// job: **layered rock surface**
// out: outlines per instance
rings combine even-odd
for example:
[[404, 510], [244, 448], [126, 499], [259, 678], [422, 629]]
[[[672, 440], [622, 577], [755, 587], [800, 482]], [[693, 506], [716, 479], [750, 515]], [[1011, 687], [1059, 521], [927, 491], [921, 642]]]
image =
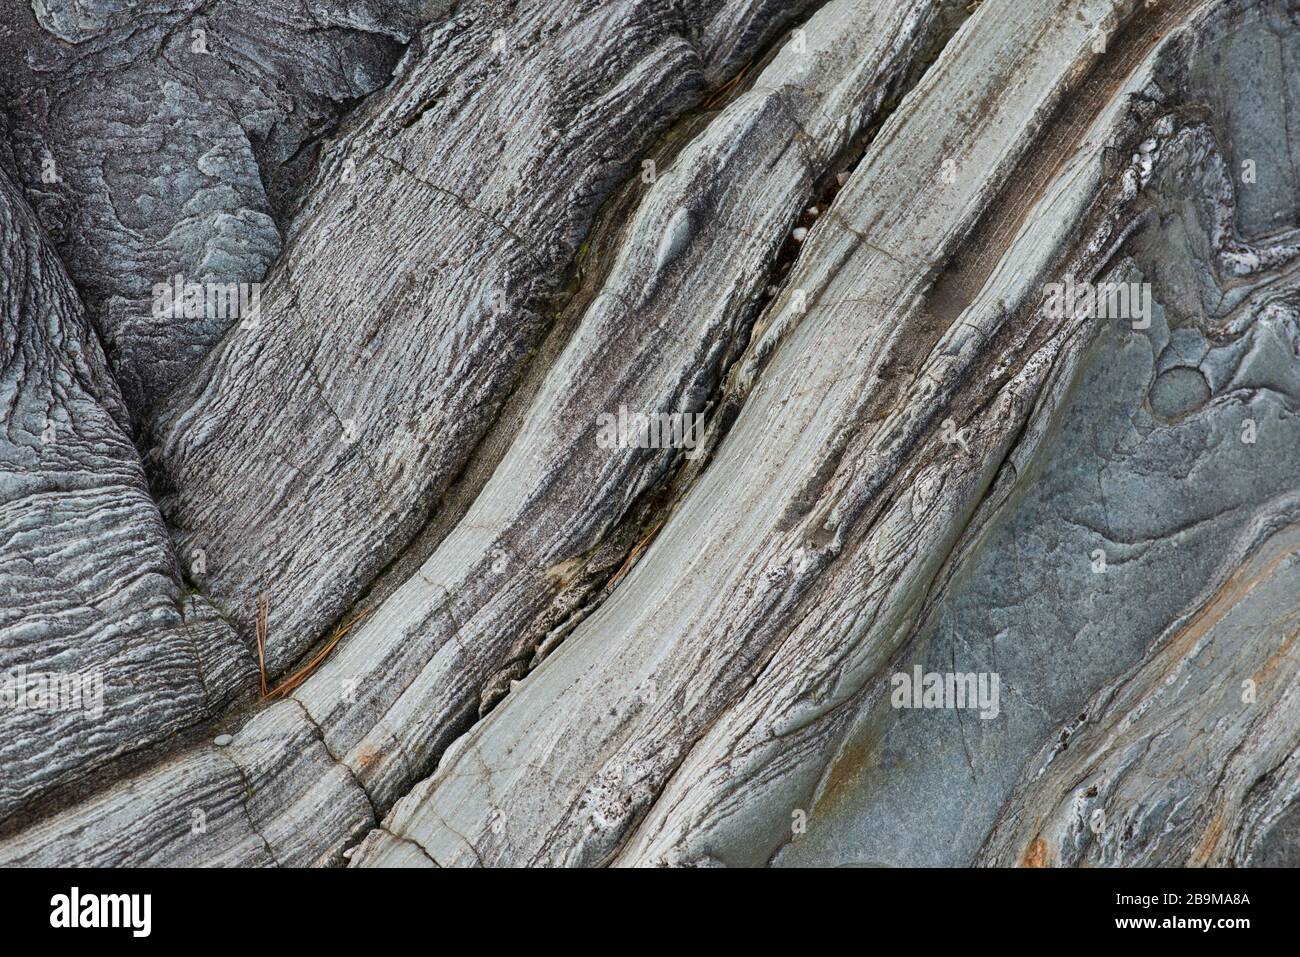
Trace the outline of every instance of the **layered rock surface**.
[[[267, 216], [283, 228], [256, 322], [231, 328], [143, 424], [158, 508], [148, 499], [124, 404], [59, 263], [15, 188], [6, 224], [41, 255], [15, 262], [7, 314], [40, 373], [17, 378], [32, 410], [72, 395], [100, 426], [79, 429], [77, 452], [111, 461], [112, 522], [83, 502], [83, 465], [14, 447], [14, 489], [34, 475], [76, 492], [56, 526], [68, 541], [41, 555], [18, 533], [6, 568], [82, 569], [93, 550], [106, 585], [157, 567], [147, 584], [117, 590], [73, 631], [12, 601], [5, 662], [102, 663], [144, 688], [126, 702], [146, 716], [114, 738], [87, 727], [57, 762], [41, 753], [74, 719], [18, 719], [0, 861], [57, 864], [342, 864], [358, 866], [557, 865], [1294, 865], [1298, 771], [1295, 568], [1300, 567], [1300, 299], [1295, 288], [1300, 172], [1289, 141], [1300, 28], [1289, 0], [987, 0], [983, 4], [842, 0], [798, 5], [736, 0], [689, 6], [569, 1], [434, 10], [392, 78], [307, 156], [299, 116], [256, 148]], [[270, 594], [268, 661], [272, 682], [341, 621], [366, 613], [287, 698], [228, 711], [257, 684], [248, 639], [259, 592]], [[40, 26], [88, 49], [68, 63], [95, 63], [95, 37], [154, 22], [123, 9], [35, 3]], [[915, 672], [996, 678], [983, 707], [899, 707], [898, 678]], [[342, 72], [382, 33], [392, 56], [414, 21], [378, 6], [331, 38]], [[609, 442], [601, 429], [629, 411], [704, 424], [679, 442]], [[176, 746], [127, 778], [117, 757], [195, 727], [230, 733], [229, 743]], [[1100, 309], [1061, 308], [1057, 292], [1085, 285], [1125, 292]], [[43, 514], [18, 490], [7, 508], [19, 533]], [[173, 555], [206, 557], [187, 597]], [[69, 591], [17, 580], [9, 595], [47, 594], [53, 608]], [[74, 784], [83, 789], [42, 814], [34, 796]], [[70, 334], [32, 335], [49, 302]], [[95, 316], [95, 282], [71, 268]]]

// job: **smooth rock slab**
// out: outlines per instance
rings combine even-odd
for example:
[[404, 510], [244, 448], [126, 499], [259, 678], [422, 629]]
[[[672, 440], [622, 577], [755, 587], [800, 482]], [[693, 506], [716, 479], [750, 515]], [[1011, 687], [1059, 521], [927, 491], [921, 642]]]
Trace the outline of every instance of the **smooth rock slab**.
[[[1264, 154], [1259, 133], [1275, 128], [1278, 103], [1260, 104], [1254, 92], [1275, 78], [1275, 47], [1300, 48], [1300, 35], [1278, 22], [1278, 4], [1223, 5], [1171, 49], [1156, 67], [1169, 110], [1212, 102], [1215, 110], [1161, 148], [1145, 192], [1152, 214], [1132, 240], [1133, 260], [1107, 278], [1120, 282], [1150, 282], [1155, 306], [1149, 330], [1134, 329], [1130, 320], [1098, 320], [1089, 349], [1046, 423], [1040, 445], [1016, 459], [1000, 509], [972, 529], [910, 646], [887, 671], [999, 672], [1002, 680], [1002, 717], [984, 722], [969, 712], [893, 710], [884, 686], [860, 714], [808, 809], [808, 830], [782, 849], [777, 864], [862, 863], [960, 866], [971, 863], [994, 822], [1035, 792], [1028, 783], [1013, 798], [1012, 789], [1045, 738], [1062, 748], [1072, 735], [1112, 719], [1088, 702], [1096, 690], [1142, 662], [1163, 635], [1208, 603], [1270, 533], [1296, 518], [1296, 477], [1300, 472], [1300, 374], [1300, 302], [1285, 236], [1272, 231], [1257, 247], [1241, 238], [1255, 232], [1262, 184], [1241, 182], [1239, 157], [1248, 154], [1285, 181], [1295, 177], [1297, 158], [1289, 149]], [[1273, 228], [1300, 226], [1282, 192]], [[1248, 277], [1234, 266], [1240, 262], [1272, 262]], [[1182, 863], [1177, 857], [1149, 857], [1146, 863]], [[1225, 61], [1241, 63], [1240, 70], [1217, 72]], [[1231, 631], [1218, 639], [1226, 645], [1243, 639]]]

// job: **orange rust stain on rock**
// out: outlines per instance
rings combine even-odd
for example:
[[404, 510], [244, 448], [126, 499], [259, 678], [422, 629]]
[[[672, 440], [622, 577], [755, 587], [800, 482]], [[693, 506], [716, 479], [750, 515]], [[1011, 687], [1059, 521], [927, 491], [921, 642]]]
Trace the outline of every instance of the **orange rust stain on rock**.
[[1288, 556], [1290, 550], [1285, 550], [1259, 568], [1257, 562], [1249, 562], [1236, 570], [1213, 597], [1172, 640], [1167, 657], [1168, 665], [1159, 677], [1163, 679], [1184, 658], [1189, 654], [1199, 641], [1210, 629], [1219, 624], [1238, 603], [1243, 600], [1256, 585], [1267, 579]]
[[874, 751], [877, 744], [877, 737], [873, 732], [848, 740], [832, 766], [816, 803], [815, 810], [823, 810], [833, 807], [855, 791], [855, 787], [863, 775], [873, 764]]
[[1209, 823], [1201, 841], [1188, 859], [1188, 866], [1202, 867], [1208, 865], [1221, 840], [1224, 830], [1223, 808], [1220, 806]]
[[1020, 866], [1027, 868], [1044, 868], [1048, 867], [1046, 842], [1043, 837], [1037, 836], [1026, 849], [1020, 861]]
[[1253, 677], [1257, 685], [1262, 685], [1268, 682], [1281, 664], [1289, 655], [1300, 632], [1293, 632], [1269, 657], [1258, 670]]

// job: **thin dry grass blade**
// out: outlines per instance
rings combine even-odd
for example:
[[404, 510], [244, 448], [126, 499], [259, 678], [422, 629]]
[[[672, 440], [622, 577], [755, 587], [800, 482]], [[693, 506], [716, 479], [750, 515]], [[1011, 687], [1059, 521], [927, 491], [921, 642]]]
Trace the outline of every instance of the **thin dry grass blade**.
[[292, 692], [326, 659], [341, 639], [360, 621], [370, 613], [370, 609], [364, 609], [347, 623], [338, 627], [334, 634], [320, 651], [306, 664], [263, 697], [269, 698], [282, 697]]

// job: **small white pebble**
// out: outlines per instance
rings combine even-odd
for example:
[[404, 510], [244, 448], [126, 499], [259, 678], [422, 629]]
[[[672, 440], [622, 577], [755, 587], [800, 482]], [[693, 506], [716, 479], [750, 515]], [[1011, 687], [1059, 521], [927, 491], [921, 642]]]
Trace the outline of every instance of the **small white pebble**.
[[780, 287], [773, 285], [769, 285], [766, 290], [768, 296], [776, 296], [780, 291]]
[[220, 734], [213, 740], [216, 747], [224, 747], [232, 743], [234, 737], [230, 734]]
[[355, 848], [348, 848], [343, 851], [342, 856], [346, 859], [350, 860], [353, 856]]
[[660, 242], [657, 254], [656, 269], [661, 269], [684, 249], [691, 239], [692, 225], [690, 215], [684, 207], [676, 210], [666, 226]]
[[807, 209], [807, 214], [814, 217], [819, 215], [820, 211], [817, 206], [812, 206]]
[[849, 178], [849, 172], [840, 172], [837, 176], [837, 181], [839, 186], [843, 187], [847, 182]]
[[792, 238], [797, 242], [802, 243], [808, 235], [808, 229], [801, 227], [797, 227], [792, 233]]

